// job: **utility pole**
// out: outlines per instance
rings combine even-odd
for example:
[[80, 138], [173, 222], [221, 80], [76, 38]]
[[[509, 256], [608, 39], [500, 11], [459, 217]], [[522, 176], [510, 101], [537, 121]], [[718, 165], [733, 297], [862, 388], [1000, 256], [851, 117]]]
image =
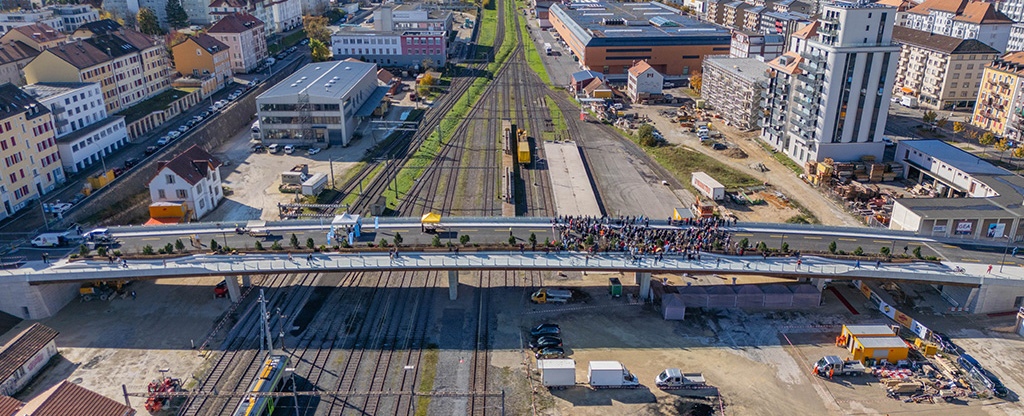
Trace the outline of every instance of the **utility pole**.
[[[260, 295], [259, 299], [261, 315], [260, 314], [262, 331], [264, 335], [266, 352], [271, 353], [273, 348], [271, 331], [266, 306], [267, 301], [265, 295], [264, 290], [260, 288]], [[264, 343], [261, 341], [261, 349], [264, 349]]]

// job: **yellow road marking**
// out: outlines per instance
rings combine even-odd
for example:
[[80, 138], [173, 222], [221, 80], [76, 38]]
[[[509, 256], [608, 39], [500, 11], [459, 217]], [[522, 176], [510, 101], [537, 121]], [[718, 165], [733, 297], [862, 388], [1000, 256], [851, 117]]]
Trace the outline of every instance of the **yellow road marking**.
[[858, 241], [857, 239], [849, 238], [838, 238], [838, 240], [845, 241]]
[[923, 243], [915, 242], [910, 242], [907, 244], [912, 245], [923, 245]]
[[479, 230], [473, 229], [460, 229], [460, 231], [467, 232], [476, 232]]
[[951, 245], [943, 244], [942, 247], [951, 248], [957, 248], [959, 247]]
[[776, 238], [780, 238], [784, 236], [782, 235], [770, 235], [769, 237]]
[[1012, 265], [1016, 265], [1016, 263], [1014, 262], [997, 262], [1001, 264]]
[[878, 243], [892, 243], [892, 240], [873, 240], [873, 242]]
[[549, 231], [551, 230], [545, 229], [531, 229], [527, 231], [536, 232], [544, 232]]
[[961, 259], [961, 261], [962, 261], [979, 262], [980, 264], [980, 260], [972, 259]]
[[140, 240], [145, 241], [156, 241], [162, 239], [158, 237], [151, 237], [149, 238], [143, 238]]
[[738, 233], [734, 235], [738, 236], [753, 236], [753, 234], [740, 233]]
[[819, 239], [819, 240], [823, 238], [821, 237], [806, 236], [803, 238], [808, 239]]

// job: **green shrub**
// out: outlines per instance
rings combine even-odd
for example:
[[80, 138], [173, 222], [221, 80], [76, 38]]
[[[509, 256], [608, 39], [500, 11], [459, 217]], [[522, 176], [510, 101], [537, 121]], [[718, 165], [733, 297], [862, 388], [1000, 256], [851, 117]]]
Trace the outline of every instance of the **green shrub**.
[[460, 236], [459, 240], [461, 244], [465, 246], [468, 245], [468, 244], [470, 240], [470, 236], [466, 234], [464, 234]]
[[184, 252], [185, 248], [185, 246], [183, 242], [179, 239], [177, 239], [174, 244], [175, 244], [175, 248], [180, 252]]
[[279, 241], [276, 241], [272, 244], [271, 249], [274, 250], [283, 250], [283, 248]]
[[401, 245], [403, 241], [403, 239], [400, 233], [396, 232], [393, 238], [394, 243], [396, 247]]
[[315, 247], [315, 243], [313, 239], [314, 238], [308, 238], [306, 241], [306, 246], [308, 249], [312, 249]]
[[836, 241], [833, 241], [829, 244], [828, 249], [831, 254], [836, 254], [837, 250], [837, 245]]
[[441, 247], [441, 241], [439, 235], [434, 234], [433, 238], [431, 243], [432, 247]]
[[79, 255], [83, 257], [88, 256], [90, 252], [89, 248], [85, 245], [80, 245], [79, 251]]
[[858, 246], [854, 251], [853, 254], [857, 256], [861, 256], [864, 255], [864, 251], [863, 251], [862, 247]]
[[290, 245], [294, 248], [298, 248], [299, 246], [299, 242], [298, 237], [294, 234], [292, 234], [290, 240]]
[[265, 249], [260, 241], [256, 241], [255, 244], [255, 249], [261, 251]]
[[154, 248], [150, 245], [145, 245], [142, 250], [142, 254], [147, 255], [151, 255], [155, 254]]

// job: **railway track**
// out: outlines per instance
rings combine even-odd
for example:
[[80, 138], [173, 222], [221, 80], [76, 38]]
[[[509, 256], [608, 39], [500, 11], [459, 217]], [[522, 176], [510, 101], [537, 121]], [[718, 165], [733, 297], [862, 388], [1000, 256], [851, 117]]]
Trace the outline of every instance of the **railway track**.
[[[488, 299], [491, 287], [491, 272], [481, 271], [479, 277], [479, 283], [477, 301], [477, 314], [476, 339], [474, 347], [472, 371], [470, 375], [470, 385], [471, 391], [482, 392], [487, 390], [487, 380], [489, 363], [488, 354], [489, 303]], [[478, 415], [483, 416], [487, 415], [489, 408], [487, 395], [473, 395], [469, 401], [468, 414], [472, 416]], [[508, 273], [506, 270], [505, 277], [507, 282]]]

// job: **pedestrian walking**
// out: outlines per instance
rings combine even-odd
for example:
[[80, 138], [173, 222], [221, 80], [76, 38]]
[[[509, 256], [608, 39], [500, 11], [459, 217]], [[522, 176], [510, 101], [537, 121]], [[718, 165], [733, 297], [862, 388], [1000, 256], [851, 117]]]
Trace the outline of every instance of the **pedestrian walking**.
[[991, 273], [993, 266], [991, 265], [989, 265], [987, 269], [987, 273]]
[[716, 258], [716, 268], [720, 266], [721, 260], [720, 258]]
[[798, 259], [797, 262], [797, 269], [799, 269], [802, 264], [802, 259]]
[[855, 268], [860, 268], [860, 260], [857, 260], [855, 264]]
[[876, 269], [880, 268], [881, 261], [879, 260], [877, 260], [876, 263]]
[[290, 251], [288, 254], [288, 260], [291, 261], [293, 260], [292, 254]]
[[906, 255], [908, 251], [909, 246], [904, 246], [903, 249], [904, 255]]
[[312, 255], [311, 253], [307, 255], [307, 263], [310, 264], [312, 263]]
[[127, 260], [122, 258], [121, 263], [123, 267], [124, 268], [128, 268]]
[[48, 254], [49, 253], [46, 252], [42, 253], [42, 260], [44, 263], [44, 264], [48, 263]]
[[162, 262], [163, 263], [163, 267], [166, 267], [167, 265], [166, 259], [163, 259]]
[[133, 300], [136, 300], [136, 296], [137, 296], [135, 291], [133, 289], [130, 294]]

